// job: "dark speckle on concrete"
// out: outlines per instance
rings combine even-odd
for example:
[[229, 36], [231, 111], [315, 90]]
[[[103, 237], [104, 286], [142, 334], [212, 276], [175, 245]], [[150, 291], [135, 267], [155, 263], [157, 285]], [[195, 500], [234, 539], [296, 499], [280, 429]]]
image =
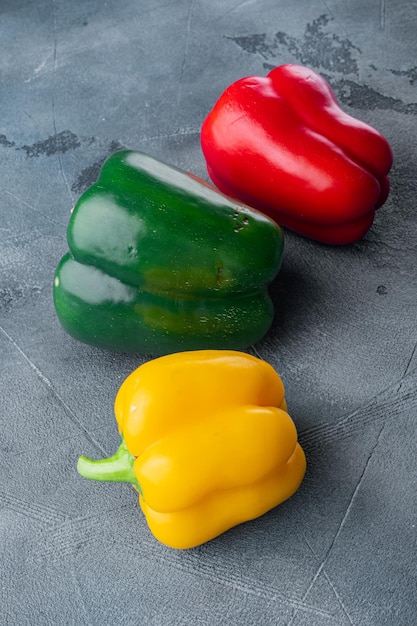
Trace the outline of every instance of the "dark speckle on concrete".
[[125, 148], [119, 141], [112, 141], [106, 154], [89, 166], [88, 166], [81, 171], [72, 185], [71, 190], [75, 193], [82, 193], [89, 187], [96, 182], [99, 176], [101, 168], [104, 163], [109, 156], [116, 151]]
[[324, 30], [332, 20], [330, 16], [323, 14], [306, 26], [303, 38], [297, 38], [279, 30], [269, 42], [265, 34], [255, 34], [250, 36], [236, 37], [229, 37], [246, 52], [260, 55], [264, 58], [269, 60], [281, 55], [284, 50], [290, 53], [299, 63], [323, 69], [329, 71], [347, 74], [358, 74], [358, 65], [355, 56], [360, 54], [360, 49], [347, 38], [342, 38], [334, 33]]
[[80, 147], [81, 143], [77, 136], [69, 130], [65, 130], [61, 132], [50, 136], [47, 139], [38, 141], [30, 145], [24, 145], [20, 148], [25, 151], [28, 157], [50, 156], [57, 154], [61, 154], [74, 149]]
[[5, 134], [1, 134], [0, 137], [0, 146], [7, 147], [12, 147], [16, 144], [12, 141], [9, 141]]
[[409, 81], [410, 85], [414, 85], [414, 84], [417, 80], [417, 66], [414, 66], [414, 67], [407, 70], [391, 70], [392, 74], [397, 75], [395, 76], [405, 77], [409, 79]]
[[99, 176], [101, 168], [103, 164], [107, 157], [102, 158], [91, 165], [83, 169], [80, 173], [77, 178], [71, 186], [71, 190], [76, 193], [82, 193], [89, 187], [96, 182]]
[[341, 102], [359, 109], [373, 110], [375, 109], [386, 110], [390, 110], [405, 114], [417, 115], [417, 103], [405, 103], [399, 99], [385, 95], [370, 87], [348, 79], [344, 79], [336, 81], [329, 79], [336, 93], [338, 98]]
[[265, 33], [261, 34], [254, 34], [245, 36], [227, 37], [234, 41], [240, 48], [246, 52], [253, 54], [258, 54], [265, 58], [269, 58], [274, 55], [275, 47], [273, 41], [272, 44], [267, 42], [267, 37]]

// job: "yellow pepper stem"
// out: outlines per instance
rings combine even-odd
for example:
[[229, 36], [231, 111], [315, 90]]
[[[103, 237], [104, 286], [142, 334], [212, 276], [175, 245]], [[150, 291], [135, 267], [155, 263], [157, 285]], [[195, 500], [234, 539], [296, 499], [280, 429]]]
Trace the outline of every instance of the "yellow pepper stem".
[[108, 458], [98, 460], [94, 460], [84, 456], [79, 457], [77, 467], [78, 472], [84, 477], [93, 480], [105, 482], [129, 482], [141, 492], [140, 486], [135, 476], [133, 464], [134, 466], [135, 457], [129, 452], [123, 439], [115, 455]]

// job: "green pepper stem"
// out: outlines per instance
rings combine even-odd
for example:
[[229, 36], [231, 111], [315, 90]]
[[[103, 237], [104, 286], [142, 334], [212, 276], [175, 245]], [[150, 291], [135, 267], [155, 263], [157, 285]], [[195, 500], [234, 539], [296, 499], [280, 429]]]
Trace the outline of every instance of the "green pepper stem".
[[135, 457], [129, 452], [123, 439], [115, 455], [108, 458], [98, 460], [94, 460], [84, 456], [79, 457], [77, 467], [78, 472], [84, 477], [90, 479], [105, 482], [127, 482], [132, 484], [141, 492], [140, 486], [136, 478], [134, 471], [134, 465]]

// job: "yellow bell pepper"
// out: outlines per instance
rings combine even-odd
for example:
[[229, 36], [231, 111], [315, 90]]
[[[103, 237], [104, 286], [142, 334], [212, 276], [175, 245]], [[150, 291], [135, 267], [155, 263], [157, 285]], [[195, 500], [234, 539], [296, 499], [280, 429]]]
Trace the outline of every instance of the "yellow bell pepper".
[[296, 428], [286, 409], [283, 382], [270, 364], [246, 353], [226, 350], [204, 350], [170, 354], [145, 363], [128, 376], [116, 394], [115, 413], [123, 443], [112, 458], [96, 461], [80, 456], [77, 469], [83, 476], [97, 480], [131, 482], [139, 492], [139, 503], [154, 537], [172, 548], [191, 548], [210, 540], [236, 525], [260, 516], [290, 497], [299, 487], [306, 469], [305, 455], [297, 440]]

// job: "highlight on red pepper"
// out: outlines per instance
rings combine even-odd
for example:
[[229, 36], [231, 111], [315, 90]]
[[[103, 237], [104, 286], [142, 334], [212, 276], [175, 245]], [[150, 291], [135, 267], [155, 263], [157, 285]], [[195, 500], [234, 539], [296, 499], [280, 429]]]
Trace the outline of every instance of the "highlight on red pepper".
[[293, 64], [277, 66], [265, 77], [248, 77], [240, 79], [225, 90], [203, 122], [201, 133], [201, 143], [209, 175], [218, 188], [226, 194], [262, 211], [287, 228], [312, 239], [329, 244], [348, 244], [362, 238], [373, 224], [375, 212], [386, 201], [389, 191], [388, 173], [392, 165], [392, 153], [388, 141], [374, 128], [344, 112], [341, 108], [332, 89], [325, 79], [311, 69]]
[[280, 269], [284, 244], [282, 229], [265, 215], [228, 198], [204, 181], [140, 152], [125, 150], [112, 154], [103, 166], [98, 181], [81, 196], [72, 213], [67, 232], [69, 250], [57, 266], [54, 282], [54, 301], [57, 314], [63, 328], [76, 339], [95, 346], [123, 352], [138, 352], [157, 355], [183, 350], [215, 348], [243, 349], [261, 339], [272, 324], [274, 311], [268, 288]]
[[236, 525], [261, 516], [293, 495], [301, 484], [306, 470], [305, 455], [298, 441], [296, 428], [287, 411], [282, 380], [270, 364], [247, 353], [225, 350], [204, 350], [171, 354], [146, 362], [129, 375], [118, 391], [115, 402], [115, 414], [122, 443], [115, 455], [107, 459], [95, 460], [83, 456], [78, 459], [78, 470], [81, 475], [95, 481], [130, 482], [139, 493], [139, 503], [152, 533], [162, 544], [179, 549], [192, 548], [213, 539]]

